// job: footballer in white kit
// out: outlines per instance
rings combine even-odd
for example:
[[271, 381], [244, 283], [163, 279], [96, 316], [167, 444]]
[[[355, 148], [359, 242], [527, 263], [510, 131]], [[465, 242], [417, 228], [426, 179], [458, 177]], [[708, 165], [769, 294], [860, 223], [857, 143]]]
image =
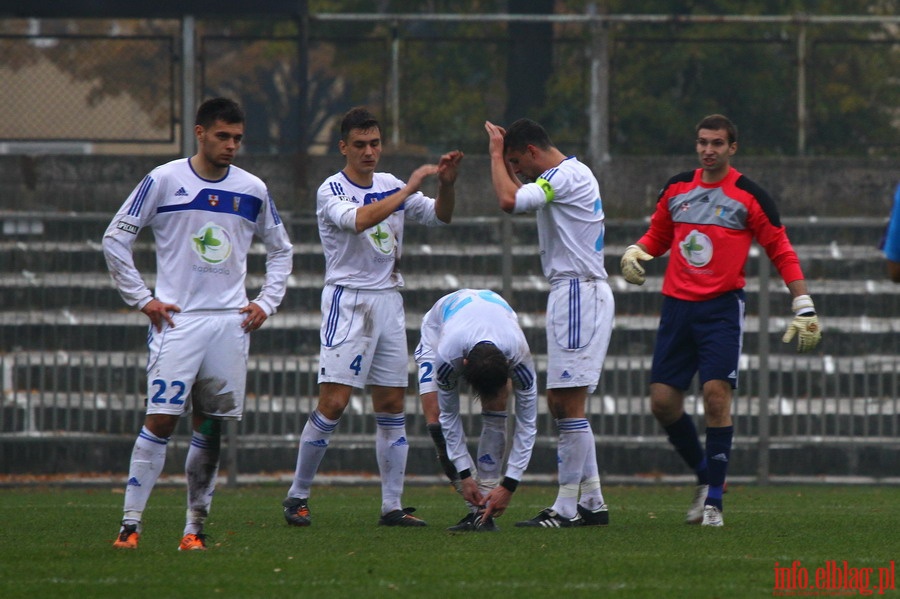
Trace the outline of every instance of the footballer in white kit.
[[547, 377], [547, 401], [560, 433], [558, 447], [560, 489], [556, 501], [531, 520], [519, 522], [516, 526], [559, 527], [608, 524], [608, 510], [601, 491], [593, 433], [586, 412], [587, 397], [597, 386], [610, 340], [614, 315], [614, 301], [604, 265], [605, 218], [598, 183], [590, 169], [574, 157], [565, 155], [554, 145], [541, 125], [529, 119], [518, 119], [506, 130], [489, 122], [484, 123], [488, 134], [492, 182], [502, 210], [511, 213], [535, 212], [536, 216], [542, 268], [551, 288], [547, 303], [546, 326], [548, 354]]
[[535, 213], [536, 217], [542, 267], [551, 289], [547, 304], [548, 388], [561, 388], [587, 386], [590, 394], [596, 388], [610, 339], [614, 315], [614, 301], [604, 264], [605, 219], [597, 181], [588, 167], [573, 157], [568, 157], [558, 165], [542, 173], [535, 182], [523, 185], [516, 194], [514, 213]]
[[[301, 433], [294, 478], [282, 505], [285, 520], [290, 526], [307, 527], [312, 523], [309, 499], [315, 475], [354, 390], [369, 387], [376, 427], [375, 451], [382, 485], [381, 526], [424, 527], [427, 522], [410, 514], [413, 510], [402, 506], [401, 500], [409, 446], [406, 436], [404, 405], [409, 363], [404, 308], [399, 289], [404, 284], [399, 268], [406, 219], [432, 227], [450, 223], [455, 203], [455, 182], [462, 153], [456, 150], [442, 155], [437, 164], [421, 164], [405, 182], [390, 174], [376, 171], [383, 147], [381, 128], [376, 118], [363, 106], [350, 109], [341, 120], [338, 148], [347, 161], [341, 171], [327, 178], [317, 190], [317, 219], [326, 264], [325, 281], [321, 299], [322, 321], [320, 332], [319, 398]], [[418, 191], [426, 178], [437, 175], [438, 193], [434, 200]]]
[[[197, 398], [203, 402], [204, 413], [220, 418], [240, 418], [242, 414], [249, 340], [241, 326], [244, 317], [238, 311], [248, 304], [245, 282], [247, 271], [246, 258], [255, 234], [264, 241], [268, 251], [265, 285], [253, 301], [271, 316], [284, 296], [286, 281], [292, 267], [292, 247], [284, 227], [262, 180], [232, 164], [223, 180], [207, 182], [194, 171], [187, 159], [179, 159], [156, 168], [137, 186], [116, 215], [104, 236], [104, 248], [112, 276], [125, 302], [140, 309], [154, 297], [182, 308], [172, 316], [176, 326], [164, 328], [160, 334], [150, 327], [148, 374], [148, 414], [159, 413], [181, 414], [190, 408], [189, 393], [198, 377], [214, 393]], [[157, 253], [157, 273], [154, 295], [134, 265], [132, 249], [139, 231], [146, 227], [153, 231]]]
[[[292, 264], [292, 245], [264, 183], [259, 178], [231, 164], [243, 139], [245, 116], [238, 103], [223, 97], [205, 101], [198, 109], [194, 131], [199, 149], [195, 155], [156, 167], [136, 187], [113, 218], [103, 238], [103, 250], [111, 277], [126, 303], [149, 317], [146, 418], [132, 450], [121, 527], [113, 547], [136, 550], [142, 530], [142, 515], [165, 461], [167, 444], [181, 415], [192, 412], [192, 436], [185, 463], [188, 497], [185, 529], [179, 550], [206, 550], [204, 529], [217, 479], [221, 444], [221, 420], [242, 418], [250, 333], [258, 329], [275, 312], [284, 295]], [[246, 291], [247, 257], [254, 235], [263, 241], [267, 252], [265, 282], [257, 297], [249, 302]], [[138, 234], [146, 227], [153, 232], [157, 263], [154, 292], [136, 269], [133, 253]]]
[[320, 235], [326, 262], [325, 285], [322, 296], [321, 348], [319, 382], [334, 382], [358, 388], [371, 384], [393, 387], [407, 387], [408, 354], [405, 317], [401, 295], [397, 290], [403, 286], [403, 278], [399, 270], [405, 219], [432, 227], [446, 225], [435, 215], [434, 200], [419, 192], [412, 194], [387, 218], [362, 232], [353, 235], [357, 209], [395, 194], [406, 184], [389, 173], [374, 172], [371, 186], [359, 187], [341, 171], [329, 177], [319, 188], [317, 194], [317, 211]]
[[[439, 417], [446, 442], [448, 456], [456, 468], [462, 483], [462, 493], [473, 512], [449, 530], [474, 530], [479, 510], [489, 503], [486, 518], [502, 514], [528, 466], [536, 437], [537, 391], [535, 370], [531, 353], [515, 312], [500, 294], [484, 289], [462, 289], [439, 299], [423, 318], [420, 341], [415, 352], [420, 395], [436, 392], [440, 409]], [[471, 458], [463, 428], [460, 400], [460, 377], [468, 381], [482, 403], [482, 430], [476, 459]], [[493, 346], [503, 358], [495, 393], [485, 393], [479, 389], [479, 380], [473, 378], [473, 357], [483, 344]], [[515, 398], [515, 433], [502, 482], [500, 476], [505, 451], [508, 384], [510, 382]], [[494, 492], [499, 483], [501, 490]]]

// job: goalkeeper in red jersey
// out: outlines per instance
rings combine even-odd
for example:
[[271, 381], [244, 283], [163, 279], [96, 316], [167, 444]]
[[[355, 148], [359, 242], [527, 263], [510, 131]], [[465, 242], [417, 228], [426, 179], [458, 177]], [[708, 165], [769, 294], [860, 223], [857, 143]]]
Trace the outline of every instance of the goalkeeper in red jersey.
[[[650, 390], [651, 410], [679, 454], [697, 474], [698, 485], [685, 521], [706, 526], [723, 526], [722, 497], [733, 436], [731, 409], [733, 390], [737, 388], [745, 309], [745, 267], [753, 239], [762, 246], [791, 293], [793, 317], [782, 339], [789, 343], [796, 337], [798, 352], [812, 351], [821, 340], [821, 328], [796, 254], [781, 223], [775, 203], [767, 192], [729, 164], [737, 149], [737, 128], [725, 115], [709, 115], [696, 126], [696, 150], [701, 167], [673, 176], [662, 189], [647, 232], [626, 250], [621, 260], [622, 275], [630, 284], [644, 284], [645, 272], [641, 262], [671, 252], [662, 287], [664, 297], [651, 370]], [[706, 424], [706, 446], [704, 451], [692, 418], [684, 412], [684, 396], [696, 372], [700, 375]]]

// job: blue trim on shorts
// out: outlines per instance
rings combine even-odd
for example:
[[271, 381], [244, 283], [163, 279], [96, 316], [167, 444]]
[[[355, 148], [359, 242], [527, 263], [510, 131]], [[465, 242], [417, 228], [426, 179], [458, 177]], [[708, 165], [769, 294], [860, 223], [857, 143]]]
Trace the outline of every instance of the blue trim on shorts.
[[576, 349], [581, 347], [580, 333], [581, 325], [580, 319], [581, 313], [581, 306], [580, 283], [579, 279], [572, 279], [569, 283], [569, 324], [568, 349]]
[[333, 344], [335, 335], [337, 331], [340, 313], [340, 300], [343, 293], [344, 287], [340, 286], [335, 286], [333, 294], [329, 313], [327, 317], [325, 335], [325, 345], [330, 348]]

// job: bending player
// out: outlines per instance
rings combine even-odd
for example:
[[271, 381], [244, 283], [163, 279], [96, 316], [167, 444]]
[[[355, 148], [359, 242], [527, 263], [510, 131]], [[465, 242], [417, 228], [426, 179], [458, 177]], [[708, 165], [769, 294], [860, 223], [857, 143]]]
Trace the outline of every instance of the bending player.
[[[503, 515], [530, 460], [536, 436], [536, 379], [531, 353], [515, 312], [501, 296], [490, 290], [462, 289], [439, 299], [423, 318], [420, 341], [415, 353], [419, 374], [419, 391], [424, 403], [438, 401], [440, 424], [446, 439], [447, 454], [458, 474], [460, 492], [471, 511], [450, 531], [497, 530], [493, 518]], [[466, 381], [482, 405], [482, 432], [479, 440], [477, 459], [473, 460], [468, 450], [461, 416], [460, 377]], [[507, 402], [511, 386], [514, 394], [516, 422], [515, 434], [504, 476], [500, 478], [506, 441]]]

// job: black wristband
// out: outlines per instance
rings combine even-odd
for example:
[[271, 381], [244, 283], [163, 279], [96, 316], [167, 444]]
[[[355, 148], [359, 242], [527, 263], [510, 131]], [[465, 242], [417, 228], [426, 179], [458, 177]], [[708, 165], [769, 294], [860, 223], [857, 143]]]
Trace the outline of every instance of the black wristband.
[[519, 481], [511, 478], [507, 476], [505, 476], [500, 484], [511, 493], [515, 492], [516, 488], [519, 483]]
[[471, 477], [471, 474], [470, 469], [463, 469], [465, 470], [459, 472], [459, 476], [460, 480], [464, 480]]

